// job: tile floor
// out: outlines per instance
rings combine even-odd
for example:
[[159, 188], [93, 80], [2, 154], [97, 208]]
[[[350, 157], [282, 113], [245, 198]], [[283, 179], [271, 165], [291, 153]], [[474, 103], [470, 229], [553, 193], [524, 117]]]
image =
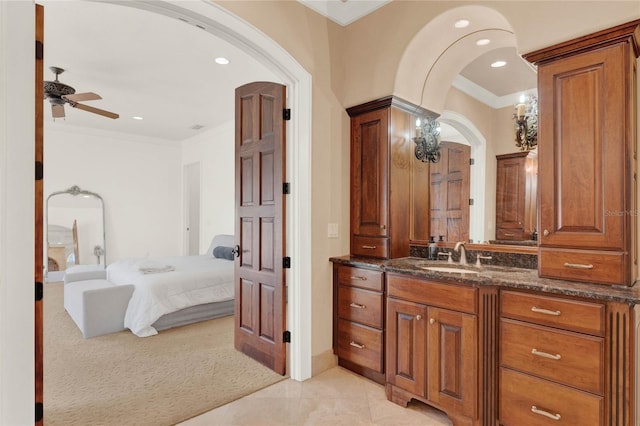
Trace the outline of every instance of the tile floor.
[[386, 400], [383, 386], [362, 377], [340, 367], [335, 367], [304, 382], [285, 380], [255, 393], [179, 424], [179, 426], [252, 425], [258, 426], [277, 425], [395, 425], [448, 426], [452, 424], [443, 413], [419, 402], [411, 401], [408, 407], [404, 408]]

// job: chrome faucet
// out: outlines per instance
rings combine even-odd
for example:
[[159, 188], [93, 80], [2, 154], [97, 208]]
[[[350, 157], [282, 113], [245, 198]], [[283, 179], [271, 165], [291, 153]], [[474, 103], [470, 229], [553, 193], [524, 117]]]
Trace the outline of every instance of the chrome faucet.
[[465, 244], [465, 243], [460, 241], [455, 244], [454, 250], [458, 252], [459, 250], [460, 254], [459, 264], [463, 265], [467, 265], [466, 251]]

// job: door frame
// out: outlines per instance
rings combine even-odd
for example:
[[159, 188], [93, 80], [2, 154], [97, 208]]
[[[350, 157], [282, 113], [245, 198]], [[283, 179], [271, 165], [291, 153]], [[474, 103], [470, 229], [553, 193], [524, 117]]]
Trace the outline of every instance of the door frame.
[[286, 106], [292, 110], [291, 119], [286, 122], [287, 156], [286, 172], [287, 180], [292, 183], [286, 209], [287, 224], [286, 229], [286, 241], [287, 253], [292, 259], [291, 268], [286, 271], [287, 293], [287, 329], [292, 333], [287, 355], [289, 377], [298, 381], [304, 381], [312, 376], [311, 327], [312, 298], [311, 251], [311, 125], [312, 79], [310, 74], [282, 47], [259, 30], [220, 6], [212, 2], [186, 2], [178, 0], [168, 0], [149, 2], [138, 0], [122, 3], [117, 0], [102, 0], [107, 2], [154, 12], [170, 17], [183, 19], [226, 41], [260, 61], [282, 79], [281, 83], [287, 87]]
[[[201, 197], [202, 193], [201, 186], [202, 182], [201, 173], [201, 162], [197, 161], [182, 165], [183, 197], [183, 251], [184, 255], [197, 255], [201, 254], [200, 246], [201, 220]], [[191, 221], [193, 206], [193, 195], [196, 191], [193, 191], [194, 184], [197, 184], [197, 199], [198, 203], [196, 232], [197, 236], [198, 248], [196, 253], [190, 252], [194, 232], [192, 231], [193, 225]], [[191, 176], [196, 174], [193, 169], [197, 166], [197, 176]]]

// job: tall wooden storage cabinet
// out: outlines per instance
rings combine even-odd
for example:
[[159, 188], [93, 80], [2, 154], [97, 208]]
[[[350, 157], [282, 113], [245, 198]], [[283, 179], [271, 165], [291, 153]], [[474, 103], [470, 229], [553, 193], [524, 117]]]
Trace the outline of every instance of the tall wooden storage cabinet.
[[496, 240], [530, 240], [532, 233], [537, 225], [536, 205], [537, 181], [537, 152], [524, 151], [496, 156], [497, 162], [496, 205]]
[[347, 109], [351, 123], [351, 255], [383, 258], [395, 258], [409, 255], [411, 186], [411, 161], [418, 161], [413, 157], [416, 115], [421, 109], [396, 97], [387, 97]]
[[640, 20], [525, 55], [526, 59], [538, 65], [539, 116], [539, 163], [540, 215], [539, 274], [544, 277], [618, 285], [633, 285], [637, 267], [635, 230], [637, 217], [637, 129], [637, 80], [636, 59], [640, 53]]

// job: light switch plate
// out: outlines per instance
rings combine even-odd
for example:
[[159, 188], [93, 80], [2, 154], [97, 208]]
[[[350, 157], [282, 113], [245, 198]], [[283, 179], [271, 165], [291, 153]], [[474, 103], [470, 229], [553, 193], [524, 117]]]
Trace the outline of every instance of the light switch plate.
[[338, 238], [339, 236], [339, 224], [335, 223], [328, 223], [328, 237], [331, 238]]

